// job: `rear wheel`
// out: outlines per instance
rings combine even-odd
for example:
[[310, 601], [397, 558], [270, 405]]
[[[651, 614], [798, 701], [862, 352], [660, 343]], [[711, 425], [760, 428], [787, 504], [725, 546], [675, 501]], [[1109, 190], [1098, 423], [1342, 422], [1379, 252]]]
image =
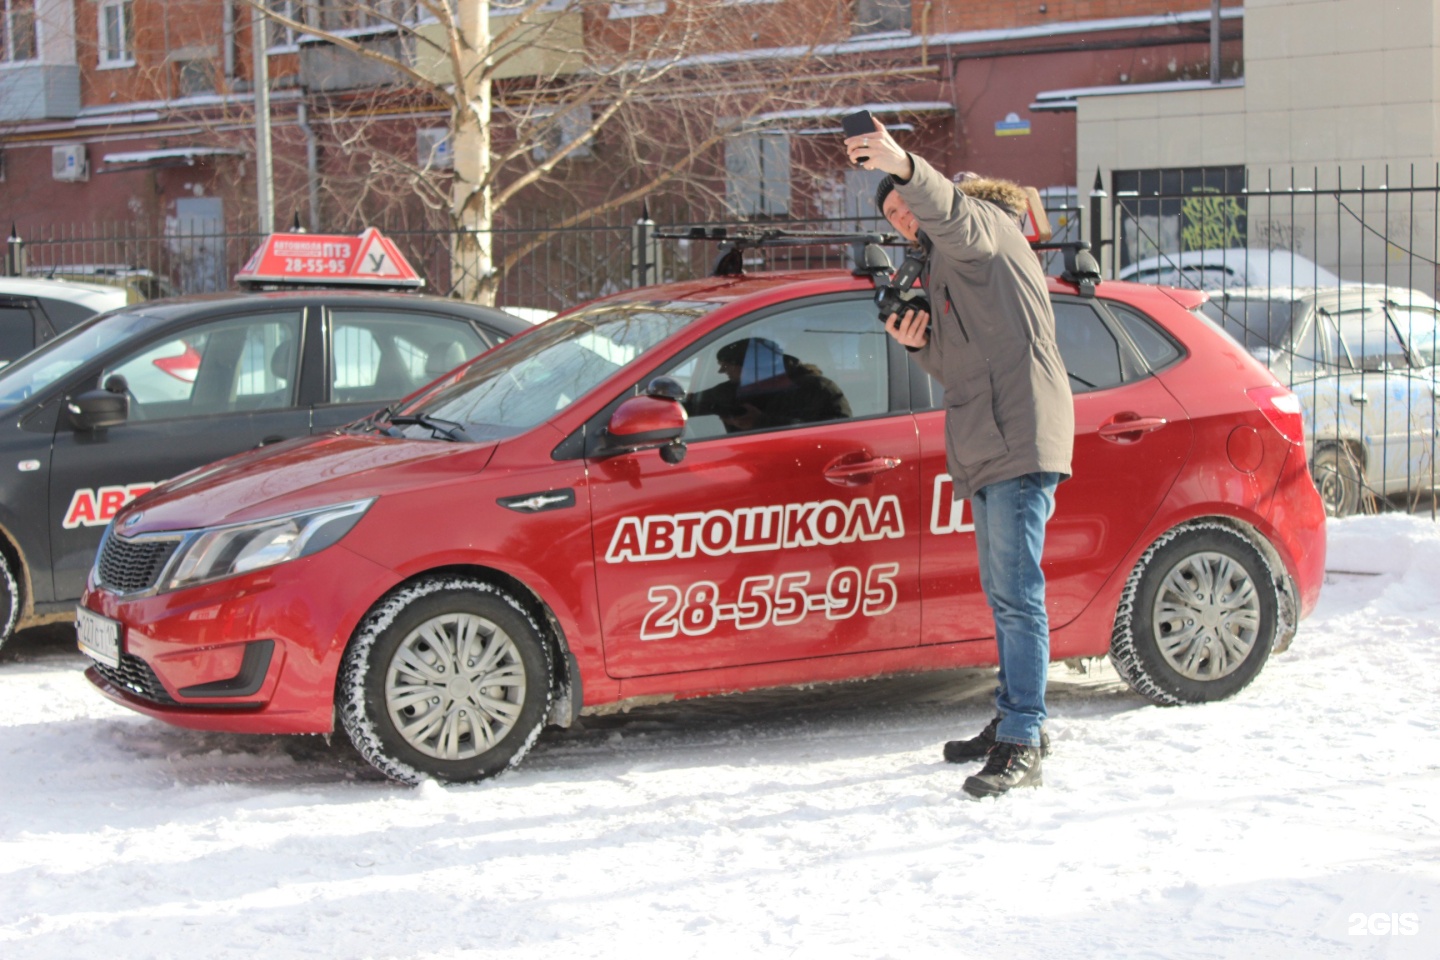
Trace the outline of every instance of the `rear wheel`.
[[341, 722], [356, 748], [376, 767], [394, 779], [413, 784], [429, 777], [448, 782], [474, 781], [492, 776], [519, 762], [538, 736], [549, 708], [551, 665], [543, 633], [518, 599], [492, 583], [465, 577], [427, 577], [396, 590], [366, 616], [343, 660], [338, 683]]
[[1363, 470], [1354, 453], [1348, 447], [1331, 444], [1317, 451], [1312, 463], [1311, 472], [1328, 516], [1341, 517], [1351, 516], [1359, 512], [1364, 486]]
[[1110, 656], [1119, 674], [1140, 694], [1161, 705], [1206, 702], [1227, 698], [1247, 686], [1261, 672], [1277, 637], [1279, 597], [1270, 567], [1255, 546], [1240, 532], [1220, 524], [1200, 523], [1173, 529], [1147, 550], [1128, 579], [1114, 626]]

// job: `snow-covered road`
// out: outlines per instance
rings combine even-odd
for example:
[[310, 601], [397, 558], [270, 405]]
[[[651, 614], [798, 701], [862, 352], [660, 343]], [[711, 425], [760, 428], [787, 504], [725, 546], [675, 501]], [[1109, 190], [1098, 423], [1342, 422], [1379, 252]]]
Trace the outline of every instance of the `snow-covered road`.
[[1429, 521], [1395, 516], [1332, 522], [1328, 581], [1319, 611], [1249, 689], [1227, 703], [1162, 710], [1128, 692], [1105, 663], [1090, 675], [1052, 668], [1052, 751], [1042, 788], [982, 803], [959, 793], [966, 771], [939, 761], [941, 741], [979, 728], [992, 713], [984, 672], [951, 673], [653, 707], [546, 734], [519, 770], [480, 786], [407, 788], [386, 782], [337, 741], [205, 734], [169, 728], [108, 704], [80, 678], [84, 662], [58, 631], [31, 632], [0, 658], [0, 958], [24, 958], [681, 957], [1323, 958], [1440, 957], [1440, 527]]

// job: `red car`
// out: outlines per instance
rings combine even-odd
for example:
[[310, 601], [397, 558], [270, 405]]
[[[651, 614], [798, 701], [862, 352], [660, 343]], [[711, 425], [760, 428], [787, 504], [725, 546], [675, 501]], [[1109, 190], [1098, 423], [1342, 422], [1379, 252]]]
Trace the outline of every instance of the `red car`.
[[[251, 733], [329, 733], [339, 724], [371, 763], [401, 781], [482, 779], [518, 762], [543, 728], [613, 704], [996, 663], [992, 620], [980, 589], [968, 503], [952, 499], [944, 460], [942, 392], [881, 329], [870, 278], [837, 271], [716, 277], [612, 295], [519, 335], [385, 412], [337, 433], [250, 452], [172, 480], [125, 508], [110, 526], [79, 609], [80, 646], [96, 661], [86, 675], [108, 698], [177, 726]], [[1196, 309], [1206, 294], [1113, 282], [1098, 286], [1055, 279], [1050, 287], [1076, 404], [1074, 477], [1060, 485], [1044, 552], [1055, 660], [1108, 655], [1135, 690], [1161, 704], [1217, 700], [1245, 687], [1315, 605], [1322, 580], [1325, 514], [1305, 462], [1299, 402], [1268, 371]]]

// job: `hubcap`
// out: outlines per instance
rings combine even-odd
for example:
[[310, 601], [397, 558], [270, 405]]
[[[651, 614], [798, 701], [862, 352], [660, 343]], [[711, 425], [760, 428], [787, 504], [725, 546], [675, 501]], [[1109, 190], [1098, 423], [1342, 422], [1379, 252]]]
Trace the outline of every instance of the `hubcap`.
[[1259, 636], [1261, 610], [1257, 588], [1244, 567], [1226, 554], [1207, 552], [1188, 556], [1175, 565], [1164, 578], [1156, 598], [1152, 626], [1161, 654], [1170, 666], [1186, 678], [1203, 681], [1219, 679], [1234, 672], [1248, 658]]
[[385, 699], [390, 718], [405, 742], [425, 755], [444, 760], [472, 759], [493, 747], [515, 728], [526, 694], [526, 679], [520, 653], [512, 638], [494, 622], [472, 614], [450, 612], [422, 623], [401, 641], [385, 677]]

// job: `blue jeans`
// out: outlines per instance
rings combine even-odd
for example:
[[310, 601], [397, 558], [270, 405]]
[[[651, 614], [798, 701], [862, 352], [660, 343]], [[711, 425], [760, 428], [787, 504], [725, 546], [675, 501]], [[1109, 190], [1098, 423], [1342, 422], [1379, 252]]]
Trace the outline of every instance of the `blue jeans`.
[[1041, 726], [1046, 718], [1045, 694], [1050, 642], [1041, 559], [1046, 524], [1053, 511], [1059, 473], [1037, 472], [983, 486], [973, 494], [972, 502], [981, 584], [994, 617], [999, 660], [996, 706], [1001, 719], [996, 732], [996, 740], [1039, 747]]

